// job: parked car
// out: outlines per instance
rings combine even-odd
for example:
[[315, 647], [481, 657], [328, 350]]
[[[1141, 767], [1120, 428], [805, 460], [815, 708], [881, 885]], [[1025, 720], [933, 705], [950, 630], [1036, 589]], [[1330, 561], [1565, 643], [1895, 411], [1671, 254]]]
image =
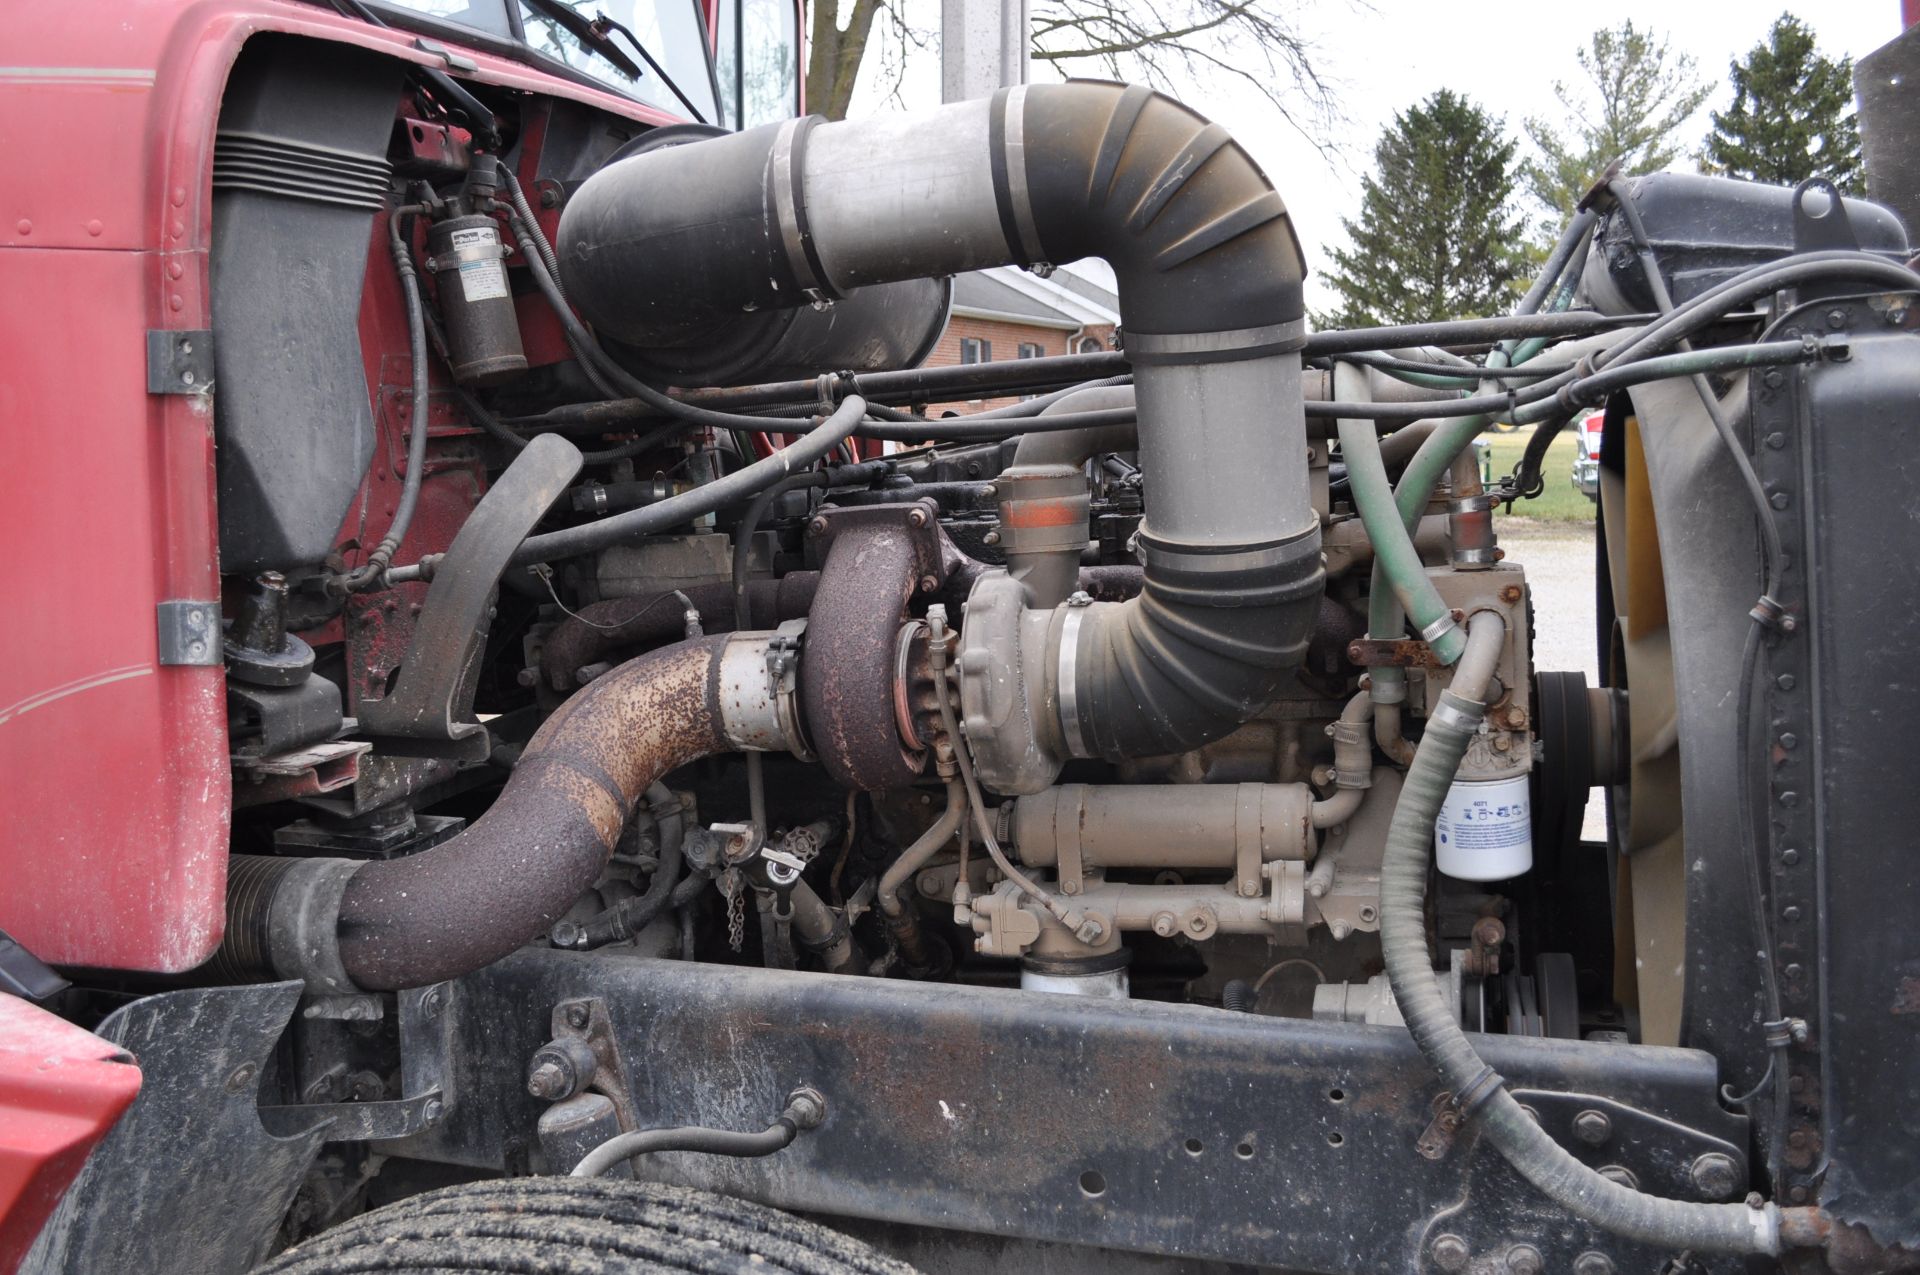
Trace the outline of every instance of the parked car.
[[1575, 488], [1597, 503], [1599, 462], [1604, 411], [1594, 411], [1580, 421], [1577, 433], [1575, 458], [1571, 470], [1571, 480]]

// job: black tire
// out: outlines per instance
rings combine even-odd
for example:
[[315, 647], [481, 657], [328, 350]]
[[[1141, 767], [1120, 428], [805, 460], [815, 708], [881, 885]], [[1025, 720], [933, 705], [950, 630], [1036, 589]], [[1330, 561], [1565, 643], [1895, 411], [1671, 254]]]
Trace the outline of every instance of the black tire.
[[253, 1275], [409, 1275], [645, 1275], [691, 1272], [749, 1275], [915, 1275], [913, 1268], [828, 1228], [761, 1205], [685, 1188], [620, 1180], [537, 1177], [468, 1184], [425, 1193], [360, 1216], [287, 1250], [255, 1271]]

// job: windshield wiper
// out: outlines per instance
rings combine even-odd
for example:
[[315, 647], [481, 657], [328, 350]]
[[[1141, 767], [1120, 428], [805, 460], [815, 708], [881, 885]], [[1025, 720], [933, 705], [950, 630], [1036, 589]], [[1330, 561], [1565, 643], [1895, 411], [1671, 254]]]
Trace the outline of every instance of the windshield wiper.
[[[644, 44], [624, 25], [608, 17], [603, 12], [597, 14], [591, 25], [601, 38], [611, 40], [606, 34], [609, 30], [620, 32], [665, 85], [686, 108], [696, 122], [703, 124], [709, 123], [705, 117], [680, 88], [674, 80], [646, 49]], [[559, 0], [529, 0], [529, 3], [557, 3]]]
[[[639, 80], [644, 73], [641, 67], [619, 50], [605, 29], [561, 0], [524, 0], [528, 7], [563, 27], [585, 47], [610, 62], [630, 79]], [[598, 21], [606, 22], [603, 15]]]

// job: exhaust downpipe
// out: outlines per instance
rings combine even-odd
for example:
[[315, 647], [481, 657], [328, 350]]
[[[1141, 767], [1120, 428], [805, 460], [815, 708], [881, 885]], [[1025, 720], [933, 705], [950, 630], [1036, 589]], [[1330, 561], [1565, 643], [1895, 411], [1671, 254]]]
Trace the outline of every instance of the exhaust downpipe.
[[365, 863], [336, 859], [278, 860], [236, 856], [226, 939], [218, 960], [224, 973], [304, 979], [316, 991], [394, 990], [455, 978], [499, 959], [543, 934], [595, 882], [643, 793], [661, 776], [705, 755], [735, 749], [783, 749], [798, 741], [791, 694], [768, 691], [766, 655], [770, 633], [693, 639], [642, 655], [595, 680], [561, 707], [529, 742], [501, 796], [474, 826], [439, 846], [403, 858]]
[[[560, 223], [560, 264], [570, 298], [603, 331], [647, 330], [690, 305], [720, 314], [831, 299], [857, 287], [1012, 263], [1033, 266], [1103, 256], [1114, 268], [1137, 395], [1139, 451], [1152, 483], [1139, 543], [1146, 570], [1143, 595], [1127, 602], [1033, 609], [1020, 582], [986, 575], [970, 601], [962, 657], [962, 705], [983, 779], [1000, 792], [1034, 792], [1048, 785], [1067, 757], [1175, 753], [1223, 735], [1264, 708], [1303, 655], [1322, 584], [1318, 523], [1309, 498], [1299, 349], [1304, 345], [1303, 259], [1283, 201], [1226, 130], [1146, 87], [1079, 81], [1061, 86], [1019, 86], [922, 114], [834, 124], [810, 117], [634, 157], [597, 172], [570, 201]], [[1021, 677], [1002, 676], [1017, 651]], [[661, 193], [698, 189], [697, 202]]]

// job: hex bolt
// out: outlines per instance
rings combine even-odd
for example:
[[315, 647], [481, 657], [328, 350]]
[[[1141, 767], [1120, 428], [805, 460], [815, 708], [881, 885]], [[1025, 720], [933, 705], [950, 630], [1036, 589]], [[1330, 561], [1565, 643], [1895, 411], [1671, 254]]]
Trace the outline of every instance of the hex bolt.
[[1798, 863], [1801, 854], [1796, 848], [1788, 847], [1781, 852], [1781, 858], [1783, 865], [1791, 867]]
[[1782, 919], [1790, 923], [1798, 921], [1802, 915], [1801, 910], [1798, 906], [1789, 905], [1782, 910]]
[[1691, 1164], [1689, 1172], [1693, 1185], [1706, 1200], [1723, 1200], [1731, 1197], [1740, 1185], [1735, 1164], [1730, 1157], [1718, 1152], [1710, 1152], [1697, 1157]]
[[1782, 691], [1791, 691], [1796, 687], [1796, 680], [1793, 674], [1787, 673], [1782, 673], [1775, 680], [1776, 688]]
[[916, 508], [909, 511], [907, 517], [907, 522], [910, 527], [921, 528], [927, 524], [927, 515], [924, 509]]
[[558, 1061], [548, 1060], [539, 1062], [532, 1070], [527, 1081], [527, 1090], [533, 1096], [544, 1100], [553, 1101], [563, 1097], [570, 1087], [565, 1069]]
[[1607, 1165], [1602, 1167], [1597, 1171], [1602, 1177], [1616, 1184], [1632, 1190], [1639, 1190], [1638, 1178], [1630, 1170], [1623, 1166], [1617, 1165]]
[[1431, 1251], [1433, 1265], [1443, 1272], [1455, 1273], [1465, 1270], [1470, 1256], [1466, 1242], [1455, 1234], [1442, 1234], [1433, 1241]]
[[240, 1064], [227, 1078], [224, 1087], [229, 1094], [239, 1094], [248, 1089], [258, 1074], [257, 1065], [251, 1062]]
[[1542, 1256], [1535, 1247], [1525, 1244], [1516, 1244], [1507, 1250], [1505, 1257], [1506, 1268], [1510, 1275], [1540, 1275], [1544, 1268]]
[[985, 533], [982, 538], [983, 543], [990, 545], [998, 545], [1001, 541], [1001, 534], [996, 530], [990, 530]]
[[939, 587], [939, 581], [936, 576], [929, 574], [921, 577], [919, 583], [920, 591], [924, 593], [935, 593]]
[[1790, 732], [1786, 732], [1781, 734], [1779, 741], [1782, 747], [1787, 750], [1792, 750], [1796, 748], [1798, 743], [1797, 736]]
[[590, 1012], [587, 1006], [583, 1004], [575, 1003], [567, 1006], [564, 1013], [565, 1020], [569, 1026], [577, 1030], [582, 1030], [586, 1028], [590, 1020]]
[[1597, 1147], [1603, 1145], [1610, 1139], [1612, 1131], [1611, 1120], [1603, 1111], [1585, 1108], [1576, 1115], [1572, 1124], [1574, 1134], [1582, 1143]]
[[427, 1125], [437, 1124], [443, 1117], [445, 1113], [444, 1103], [437, 1098], [427, 1100], [422, 1109], [422, 1118]]
[[1776, 431], [1766, 435], [1766, 445], [1770, 448], [1776, 450], [1782, 449], [1786, 446], [1787, 440], [1785, 433]]
[[816, 517], [809, 522], [807, 530], [810, 535], [817, 536], [824, 535], [829, 526], [827, 519], [820, 517]]
[[1517, 585], [1507, 585], [1502, 588], [1499, 595], [1501, 600], [1508, 604], [1518, 603], [1522, 596], [1522, 589]]
[[1770, 498], [1770, 504], [1776, 510], [1785, 510], [1790, 503], [1790, 496], [1784, 492], [1774, 492]]
[[808, 1130], [818, 1127], [825, 1119], [827, 1112], [827, 1104], [823, 1094], [809, 1086], [801, 1086], [788, 1095], [785, 1115], [791, 1118], [796, 1128], [800, 1130]]
[[1614, 1275], [1614, 1265], [1608, 1257], [1598, 1252], [1589, 1250], [1580, 1254], [1573, 1263], [1573, 1275]]

